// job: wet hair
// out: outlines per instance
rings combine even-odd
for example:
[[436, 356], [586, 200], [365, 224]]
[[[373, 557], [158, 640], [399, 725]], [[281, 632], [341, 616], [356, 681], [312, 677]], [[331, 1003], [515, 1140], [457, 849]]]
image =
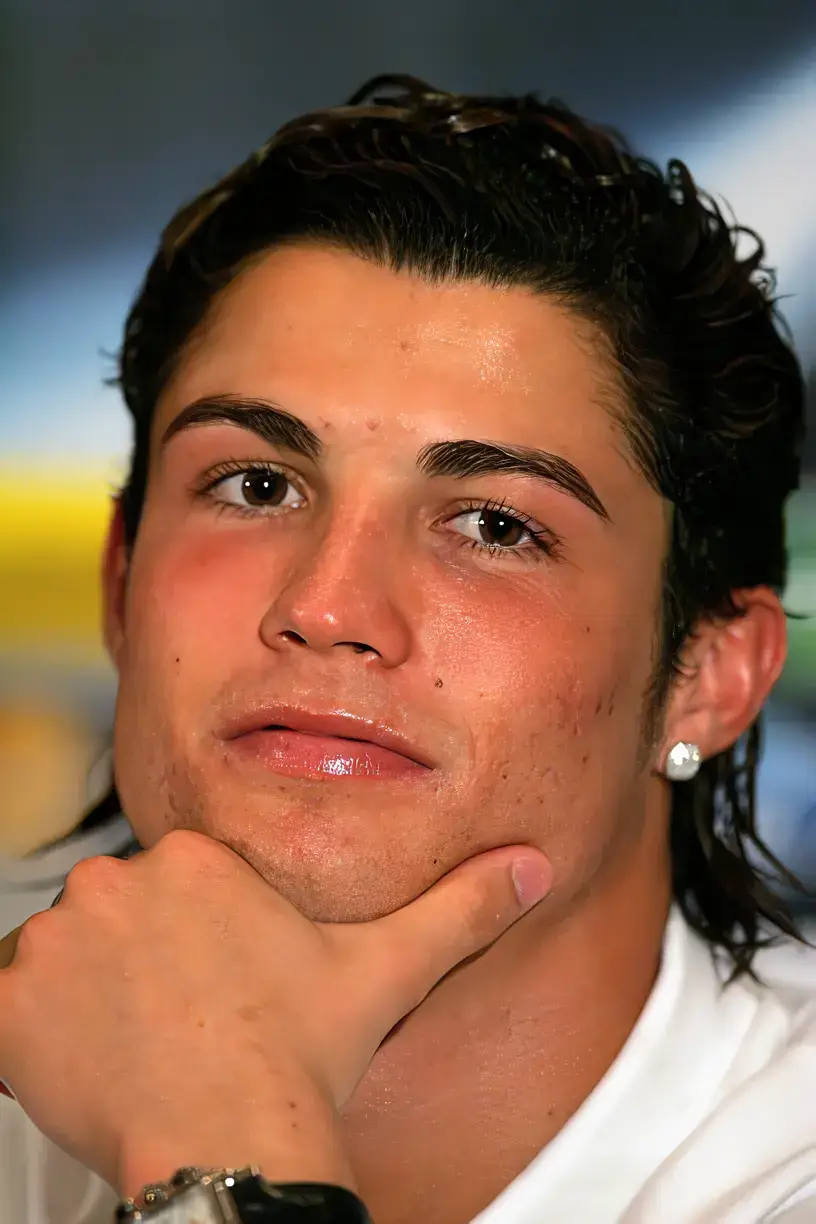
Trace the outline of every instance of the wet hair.
[[[302, 241], [325, 243], [433, 283], [472, 280], [493, 287], [523, 287], [548, 296], [593, 326], [620, 392], [610, 403], [645, 480], [673, 506], [655, 651], [654, 683], [648, 701], [652, 737], [685, 644], [701, 622], [740, 615], [738, 591], [763, 585], [781, 594], [786, 581], [785, 500], [798, 483], [804, 436], [803, 376], [776, 310], [774, 281], [758, 236], [732, 222], [677, 159], [663, 170], [633, 152], [619, 134], [584, 120], [556, 100], [447, 94], [409, 76], [382, 76], [371, 81], [342, 106], [309, 114], [284, 125], [259, 151], [177, 214], [169, 224], [127, 321], [117, 377], [136, 428], [132, 468], [121, 497], [127, 541], [136, 539], [147, 479], [149, 434], [156, 403], [190, 340], [203, 326], [214, 299], [250, 262], [276, 246]], [[754, 791], [761, 738], [758, 720], [735, 746], [704, 762], [694, 781], [672, 784], [671, 833], [674, 896], [689, 922], [706, 940], [730, 954], [735, 973], [750, 971], [753, 954], [775, 932], [797, 933], [787, 908], [769, 885], [774, 874], [787, 874], [759, 837]]]

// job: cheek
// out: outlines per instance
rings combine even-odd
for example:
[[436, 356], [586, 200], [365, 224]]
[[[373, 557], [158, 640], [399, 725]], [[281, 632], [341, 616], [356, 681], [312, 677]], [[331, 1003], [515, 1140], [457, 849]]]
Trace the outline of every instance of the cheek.
[[545, 589], [515, 589], [507, 583], [478, 592], [459, 587], [443, 599], [426, 603], [425, 616], [429, 652], [436, 662], [445, 693], [460, 706], [466, 701], [470, 722], [481, 738], [501, 737], [515, 742], [525, 727], [531, 728], [529, 742], [533, 747], [537, 724], [560, 733], [564, 739], [581, 739], [596, 728], [607, 726], [630, 700], [632, 692], [642, 693], [650, 673], [651, 624], [648, 609], [637, 605], [616, 608], [611, 601], [587, 596], [575, 601], [605, 608], [602, 614], [571, 607], [563, 597]]
[[131, 560], [126, 597], [124, 645], [118, 660], [119, 677], [114, 750], [117, 781], [126, 810], [144, 845], [161, 835], [167, 823], [184, 823], [178, 811], [196, 811], [199, 805], [195, 781], [184, 772], [212, 707], [213, 693], [256, 652], [261, 667], [266, 653], [257, 631], [275, 580], [267, 555], [259, 565], [256, 547], [250, 555], [247, 539], [235, 534], [178, 532], [171, 535], [145, 522]]
[[257, 545], [239, 534], [209, 532], [198, 534], [190, 532], [163, 540], [158, 532], [146, 533], [137, 546], [131, 568], [125, 619], [130, 664], [151, 670], [169, 668], [168, 675], [188, 676], [193, 683], [208, 676], [229, 674], [232, 655], [244, 657], [252, 641], [263, 651], [257, 631], [275, 586], [274, 559], [266, 549], [259, 560]]
[[[538, 843], [568, 871], [578, 870], [578, 862], [605, 840], [598, 821], [613, 821], [628, 801], [639, 773], [643, 700], [651, 673], [652, 624], [649, 607], [583, 596], [577, 609], [546, 591], [517, 590], [508, 583], [491, 598], [484, 597], [465, 606], [448, 602], [434, 617], [439, 676], [451, 700], [461, 709], [470, 731], [470, 762], [466, 785], [473, 810], [492, 811], [494, 819], [489, 830], [494, 845], [507, 831]], [[585, 614], [585, 605], [604, 608], [603, 613]]]

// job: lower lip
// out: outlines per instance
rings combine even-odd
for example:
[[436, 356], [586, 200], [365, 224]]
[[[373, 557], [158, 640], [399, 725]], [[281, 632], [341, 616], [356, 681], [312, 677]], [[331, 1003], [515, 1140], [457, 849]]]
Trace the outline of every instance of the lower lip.
[[292, 776], [309, 778], [415, 779], [430, 774], [428, 768], [406, 757], [377, 745], [330, 736], [287, 730], [260, 730], [239, 736], [230, 742], [231, 749], [271, 770]]

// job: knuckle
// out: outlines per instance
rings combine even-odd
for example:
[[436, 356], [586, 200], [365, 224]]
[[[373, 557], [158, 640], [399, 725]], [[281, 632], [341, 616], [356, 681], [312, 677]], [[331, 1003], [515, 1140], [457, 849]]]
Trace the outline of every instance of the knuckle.
[[494, 879], [474, 881], [470, 895], [460, 908], [458, 919], [462, 947], [476, 951], [485, 948], [503, 932], [517, 915], [517, 906], [512, 898], [511, 886], [507, 886], [503, 881]]
[[68, 873], [65, 883], [65, 898], [103, 896], [118, 888], [124, 864], [111, 856], [96, 856], [78, 861]]
[[26, 920], [19, 930], [16, 947], [15, 959], [26, 957], [49, 941], [50, 936], [54, 931], [53, 916], [48, 909], [34, 914]]
[[205, 874], [211, 879], [224, 874], [227, 868], [229, 855], [227, 848], [213, 838], [193, 830], [183, 829], [174, 829], [164, 835], [154, 848], [159, 861], [174, 874], [179, 874], [184, 877]]
[[35, 983], [44, 967], [62, 962], [65, 952], [65, 921], [58, 921], [55, 912], [51, 910], [45, 910], [34, 914], [26, 920], [18, 930], [14, 952], [9, 968], [14, 977], [14, 969], [26, 970], [24, 977], [31, 983]]
[[213, 848], [217, 848], [219, 844], [205, 835], [193, 830], [179, 828], [168, 831], [157, 844], [156, 848], [164, 858], [174, 861], [197, 861], [213, 853]]
[[491, 879], [480, 879], [472, 882], [470, 893], [466, 903], [462, 907], [460, 920], [463, 930], [476, 938], [486, 925], [493, 926], [505, 907], [499, 896], [495, 881]]

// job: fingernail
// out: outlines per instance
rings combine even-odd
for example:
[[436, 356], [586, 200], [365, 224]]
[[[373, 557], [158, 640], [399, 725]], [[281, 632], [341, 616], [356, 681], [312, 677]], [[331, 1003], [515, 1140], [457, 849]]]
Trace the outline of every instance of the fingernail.
[[550, 889], [552, 873], [548, 861], [538, 856], [534, 858], [524, 858], [515, 861], [512, 868], [512, 876], [515, 889], [519, 902], [523, 910], [529, 909], [544, 897]]
[[1, 1079], [0, 1081], [0, 1095], [3, 1095], [7, 1096], [14, 1101], [16, 1101], [16, 1098], [13, 1093], [6, 1085]]

